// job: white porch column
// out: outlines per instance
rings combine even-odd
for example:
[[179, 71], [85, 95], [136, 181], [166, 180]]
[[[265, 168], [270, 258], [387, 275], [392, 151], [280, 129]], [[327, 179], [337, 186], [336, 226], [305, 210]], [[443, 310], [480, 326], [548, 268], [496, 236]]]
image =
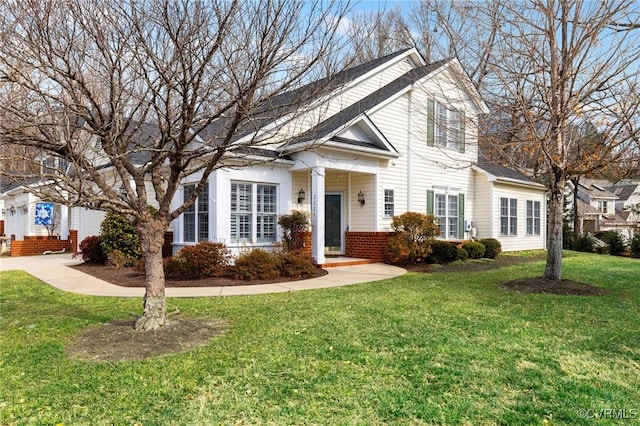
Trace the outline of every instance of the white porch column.
[[60, 240], [64, 240], [68, 239], [69, 233], [69, 211], [70, 207], [64, 205], [60, 205]]
[[325, 259], [324, 249], [325, 241], [325, 226], [324, 222], [325, 218], [325, 167], [313, 167], [311, 175], [311, 191], [312, 195], [311, 204], [312, 242], [312, 256], [317, 264], [325, 264]]

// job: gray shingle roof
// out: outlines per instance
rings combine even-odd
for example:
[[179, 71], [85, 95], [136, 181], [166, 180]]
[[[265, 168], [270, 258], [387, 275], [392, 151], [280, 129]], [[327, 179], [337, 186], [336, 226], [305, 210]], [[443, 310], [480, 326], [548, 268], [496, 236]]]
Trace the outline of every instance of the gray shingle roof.
[[[412, 49], [405, 49], [374, 60], [343, 70], [329, 77], [317, 80], [297, 88], [270, 98], [260, 105], [256, 106], [251, 114], [251, 120], [246, 121], [234, 135], [233, 140], [237, 140], [257, 131], [268, 124], [307, 105], [320, 97], [353, 81], [392, 59]], [[199, 131], [201, 136], [204, 140], [215, 140], [215, 136], [231, 122], [230, 118], [222, 117]]]
[[433, 63], [412, 69], [400, 77], [355, 103], [344, 109], [315, 126], [304, 133], [298, 138], [297, 142], [303, 142], [315, 139], [321, 139], [339, 129], [357, 117], [371, 109], [400, 91], [431, 73], [445, 64], [449, 60], [442, 60]]
[[536, 183], [535, 180], [524, 174], [520, 172], [502, 165], [497, 164], [493, 163], [483, 162], [479, 162], [475, 165], [481, 169], [485, 171], [490, 174], [499, 178], [506, 178], [513, 179], [521, 181], [528, 183]]

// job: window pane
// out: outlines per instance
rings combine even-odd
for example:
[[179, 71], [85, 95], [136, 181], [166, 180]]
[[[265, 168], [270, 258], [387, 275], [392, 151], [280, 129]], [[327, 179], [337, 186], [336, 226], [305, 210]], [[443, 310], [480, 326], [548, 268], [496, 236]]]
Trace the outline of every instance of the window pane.
[[451, 238], [457, 238], [458, 236], [458, 218], [449, 216], [448, 222], [449, 228], [448, 230], [449, 232], [448, 236]]
[[436, 120], [435, 124], [436, 128], [435, 130], [436, 138], [436, 144], [442, 146], [447, 146], [447, 132], [448, 128], [447, 115], [447, 108], [443, 105], [439, 103], [436, 103]]
[[448, 147], [452, 149], [458, 149], [460, 141], [460, 127], [461, 115], [459, 111], [455, 110], [449, 110], [449, 132]]
[[[191, 205], [183, 214], [183, 232], [184, 236], [183, 239], [185, 242], [195, 242], [196, 230], [196, 217], [195, 212], [196, 208], [195, 205]], [[185, 185], [183, 188], [183, 202], [185, 202], [190, 198], [193, 193], [195, 189], [195, 185]]]
[[385, 217], [393, 217], [394, 215], [394, 190], [384, 190], [384, 213]]

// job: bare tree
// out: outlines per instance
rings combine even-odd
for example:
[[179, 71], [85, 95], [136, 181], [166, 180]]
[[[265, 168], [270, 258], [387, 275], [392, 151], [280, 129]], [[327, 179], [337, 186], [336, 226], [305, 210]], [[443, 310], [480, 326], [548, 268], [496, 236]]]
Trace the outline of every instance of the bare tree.
[[[565, 184], [569, 177], [586, 175], [602, 168], [605, 163], [622, 159], [637, 158], [640, 127], [638, 109], [640, 102], [637, 87], [640, 58], [640, 40], [636, 31], [617, 31], [611, 28], [613, 22], [638, 22], [638, 5], [632, 1], [598, 2], [575, 0], [537, 0], [526, 3], [500, 2], [500, 27], [496, 54], [491, 62], [486, 88], [490, 93], [489, 100], [493, 102], [494, 116], [504, 118], [494, 126], [502, 129], [501, 148], [505, 153], [515, 150], [525, 154], [525, 166], [535, 164], [549, 189], [548, 224], [548, 254], [544, 277], [550, 280], [560, 280], [562, 267], [562, 247], [563, 199]], [[572, 130], [585, 120], [594, 124], [599, 138], [589, 141]], [[518, 155], [517, 162], [523, 166], [523, 155]]]
[[[135, 328], [149, 330], [166, 324], [165, 282], [161, 254], [164, 233], [169, 224], [193, 204], [213, 171], [228, 165], [243, 167], [254, 162], [276, 161], [275, 157], [261, 155], [261, 149], [286, 145], [291, 132], [278, 131], [292, 114], [340, 83], [327, 78], [315, 84], [302, 85], [321, 76], [317, 73], [336, 71], [326, 64], [337, 44], [337, 29], [350, 6], [344, 2], [298, 2], [294, 0], [220, 1], [127, 0], [109, 3], [97, 0], [7, 1], [0, 6], [0, 89], [4, 96], [1, 104], [0, 143], [32, 148], [40, 155], [56, 159], [53, 168], [38, 177], [51, 184], [40, 188], [39, 194], [49, 200], [74, 205], [90, 205], [99, 209], [127, 215], [134, 219], [146, 267], [146, 289], [143, 314]], [[176, 206], [171, 206], [181, 181], [189, 175], [200, 179], [190, 197]], [[269, 133], [260, 132], [269, 123]]]

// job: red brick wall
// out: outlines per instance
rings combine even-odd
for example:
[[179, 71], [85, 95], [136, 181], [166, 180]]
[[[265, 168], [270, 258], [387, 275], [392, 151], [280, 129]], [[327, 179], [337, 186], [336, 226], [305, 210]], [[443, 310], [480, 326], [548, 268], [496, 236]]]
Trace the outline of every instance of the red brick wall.
[[312, 256], [312, 233], [308, 231], [304, 233], [304, 239], [303, 254], [304, 254], [310, 257]]
[[348, 257], [370, 259], [382, 262], [386, 260], [386, 258], [388, 239], [394, 232], [346, 232], [345, 237], [346, 246], [345, 255]]
[[164, 235], [164, 242], [162, 250], [162, 254], [163, 258], [171, 257], [173, 254], [173, 250], [172, 246], [173, 240], [173, 232], [171, 231], [167, 231]]
[[11, 257], [41, 254], [46, 251], [61, 251], [63, 248], [70, 252], [71, 245], [69, 240], [49, 239], [44, 239], [48, 237], [25, 237], [25, 240], [13, 240], [11, 243]]
[[74, 254], [78, 254], [78, 230], [69, 229], [69, 243], [71, 247], [71, 249]]

